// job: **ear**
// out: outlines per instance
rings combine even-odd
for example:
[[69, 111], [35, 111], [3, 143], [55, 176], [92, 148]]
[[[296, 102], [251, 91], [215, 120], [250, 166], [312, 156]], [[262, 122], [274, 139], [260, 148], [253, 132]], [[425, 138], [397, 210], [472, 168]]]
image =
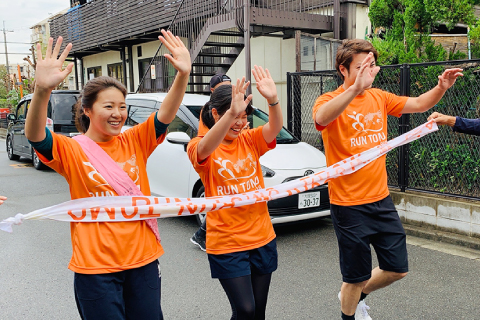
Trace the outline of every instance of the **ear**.
[[216, 109], [214, 108], [212, 108], [211, 113], [212, 111], [212, 115], [216, 123], [220, 118], [221, 118]]
[[348, 73], [349, 73], [347, 68], [343, 65], [341, 65], [340, 64], [339, 69], [345, 80], [346, 76], [347, 78]]

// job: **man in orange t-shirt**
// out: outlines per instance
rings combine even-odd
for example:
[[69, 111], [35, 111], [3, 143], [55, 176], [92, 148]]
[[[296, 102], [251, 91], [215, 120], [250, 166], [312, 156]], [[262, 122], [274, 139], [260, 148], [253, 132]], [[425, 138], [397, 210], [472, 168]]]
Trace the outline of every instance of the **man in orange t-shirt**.
[[[385, 155], [355, 173], [337, 178], [329, 182], [329, 189], [331, 205], [331, 214], [339, 246], [340, 258], [340, 265], [343, 281], [339, 297], [341, 301], [342, 319], [371, 320], [364, 299], [369, 293], [387, 286], [407, 275], [408, 267], [405, 232], [389, 194], [386, 170]], [[344, 83], [335, 91], [324, 94], [317, 99], [313, 108], [313, 116], [317, 130], [322, 132], [328, 166], [339, 161], [374, 147], [387, 141], [387, 114], [398, 117], [402, 114], [425, 112], [438, 103], [447, 89], [454, 84], [462, 69], [449, 69], [442, 74], [436, 87], [416, 98], [403, 97], [370, 87], [380, 69], [376, 64], [377, 52], [368, 40], [345, 40], [338, 49], [336, 57], [336, 68]], [[374, 247], [380, 265], [372, 270], [370, 244]]]

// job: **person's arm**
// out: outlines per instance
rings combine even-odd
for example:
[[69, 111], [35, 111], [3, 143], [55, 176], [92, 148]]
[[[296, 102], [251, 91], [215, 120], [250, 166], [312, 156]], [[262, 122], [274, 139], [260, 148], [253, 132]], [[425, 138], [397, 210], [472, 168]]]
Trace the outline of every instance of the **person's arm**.
[[45, 129], [47, 118], [47, 113], [48, 103], [52, 90], [66, 78], [68, 74], [72, 71], [73, 63], [71, 63], [63, 70], [63, 64], [71, 49], [72, 45], [68, 44], [58, 59], [57, 59], [63, 39], [59, 37], [52, 52], [53, 38], [49, 39], [45, 56], [43, 60], [40, 44], [37, 44], [37, 60], [35, 76], [35, 87], [33, 97], [29, 109], [25, 127], [25, 135], [27, 139], [33, 142], [39, 142], [44, 140], [46, 136]]
[[377, 73], [379, 72], [380, 68], [373, 63], [375, 63], [373, 53], [369, 53], [362, 63], [354, 84], [346, 89], [345, 91], [336, 97], [322, 105], [315, 114], [315, 120], [318, 125], [322, 126], [326, 126], [337, 118], [347, 107], [354, 98], [368, 88], [373, 82]]
[[451, 69], [447, 69], [442, 75], [438, 76], [439, 80], [437, 86], [425, 93], [419, 96], [414, 98], [412, 97], [408, 99], [401, 113], [404, 114], [416, 113], [420, 113], [424, 112], [428, 110], [437, 104], [441, 99], [445, 93], [455, 82], [458, 77], [464, 75], [460, 72], [464, 69], [456, 68]]
[[283, 117], [280, 104], [278, 99], [277, 90], [274, 82], [268, 70], [269, 69], [264, 69], [255, 65], [252, 72], [256, 81], [256, 85], [257, 89], [260, 93], [267, 101], [269, 105], [269, 120], [264, 126], [262, 130], [263, 137], [268, 144], [272, 142], [276, 137], [282, 128], [283, 126]]
[[244, 111], [252, 98], [251, 94], [244, 100], [246, 90], [250, 82], [245, 83], [245, 77], [243, 77], [241, 81], [237, 78], [237, 84], [232, 86], [232, 96], [231, 107], [225, 113], [205, 135], [200, 141], [197, 148], [197, 158], [198, 162], [202, 162], [212, 154], [218, 147], [224, 139], [228, 131], [236, 119], [238, 115]]
[[174, 36], [170, 31], [161, 30], [163, 36], [159, 36], [159, 39], [171, 53], [164, 55], [178, 72], [172, 85], [161, 105], [161, 107], [157, 114], [158, 121], [164, 124], [169, 124], [173, 121], [185, 94], [191, 68], [191, 64], [190, 55], [188, 50], [178, 36]]
[[0, 196], [0, 205], [3, 204], [4, 201], [7, 200], [7, 197], [3, 196]]
[[447, 125], [451, 127], [456, 132], [480, 136], [480, 119], [468, 119], [460, 117], [456, 117], [442, 114], [437, 112], [435, 112], [429, 116], [428, 120], [433, 120], [439, 125]]

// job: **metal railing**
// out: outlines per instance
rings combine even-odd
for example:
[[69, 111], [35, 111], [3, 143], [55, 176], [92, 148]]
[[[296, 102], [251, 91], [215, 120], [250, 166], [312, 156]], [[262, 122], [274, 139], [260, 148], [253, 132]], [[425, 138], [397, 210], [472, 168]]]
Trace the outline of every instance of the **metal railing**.
[[[440, 127], [439, 131], [405, 146], [395, 149], [387, 154], [386, 160], [389, 185], [404, 190], [411, 189], [478, 199], [480, 195], [480, 137], [455, 133], [448, 127]], [[383, 66], [372, 86], [400, 95], [415, 97], [433, 88], [438, 82], [438, 76], [447, 68], [459, 67], [464, 69], [464, 77], [458, 78], [454, 86], [448, 90], [440, 102], [427, 113], [404, 115], [400, 118], [388, 117], [388, 139], [395, 137], [427, 121], [427, 117], [435, 111], [446, 114], [468, 118], [480, 118], [480, 60], [466, 60], [389, 66]], [[317, 97], [324, 93], [335, 90], [342, 82], [335, 70], [329, 71], [287, 73], [288, 99], [287, 110], [289, 122], [288, 127], [297, 137], [319, 149], [324, 150], [320, 132], [315, 129], [312, 116], [312, 108]]]

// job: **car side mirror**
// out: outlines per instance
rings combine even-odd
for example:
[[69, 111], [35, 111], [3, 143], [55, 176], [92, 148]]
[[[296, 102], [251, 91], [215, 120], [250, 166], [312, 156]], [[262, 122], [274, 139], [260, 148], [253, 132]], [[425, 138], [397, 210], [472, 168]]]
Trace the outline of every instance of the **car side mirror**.
[[167, 134], [166, 138], [168, 142], [175, 144], [181, 144], [185, 145], [189, 143], [191, 139], [190, 138], [185, 132], [171, 132]]
[[10, 121], [16, 121], [16, 117], [15, 114], [10, 113], [10, 114], [7, 115], [7, 119]]

